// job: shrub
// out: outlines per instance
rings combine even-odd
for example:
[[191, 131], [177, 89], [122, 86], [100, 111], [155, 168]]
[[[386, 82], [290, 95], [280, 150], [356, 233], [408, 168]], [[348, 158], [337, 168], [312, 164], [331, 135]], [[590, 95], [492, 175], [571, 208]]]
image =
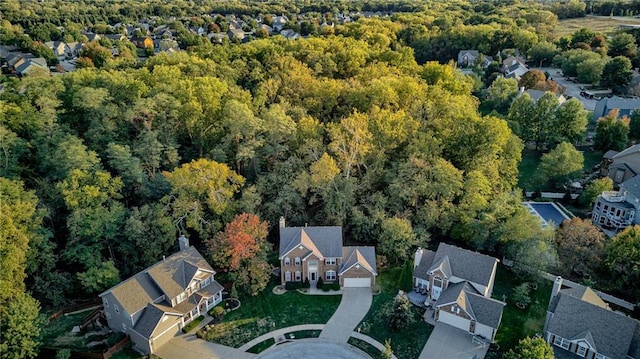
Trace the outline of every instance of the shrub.
[[330, 283], [324, 283], [322, 287], [322, 290], [325, 292], [327, 292], [332, 289], [332, 284]]
[[332, 283], [331, 288], [331, 289], [335, 291], [339, 291], [340, 289], [340, 285], [338, 281], [336, 281]]
[[210, 310], [209, 310], [208, 314], [214, 317], [216, 317], [224, 313], [224, 309], [222, 305], [218, 305], [216, 306]]
[[310, 283], [307, 278], [305, 278], [303, 283], [302, 284], [302, 288], [306, 288], [304, 289], [310, 288]]
[[324, 283], [322, 278], [319, 278], [316, 284], [316, 288], [319, 289], [323, 289], [323, 287]]
[[204, 316], [201, 315], [186, 325], [182, 328], [183, 333], [187, 333], [199, 324], [204, 320]]
[[515, 288], [514, 289], [512, 294], [512, 298], [516, 303], [520, 303], [524, 306], [527, 306], [531, 301], [531, 297], [530, 299], [529, 294], [530, 288], [529, 283], [523, 283]]
[[299, 282], [297, 282], [289, 281], [285, 283], [285, 289], [288, 290], [294, 290], [298, 289], [299, 285]]

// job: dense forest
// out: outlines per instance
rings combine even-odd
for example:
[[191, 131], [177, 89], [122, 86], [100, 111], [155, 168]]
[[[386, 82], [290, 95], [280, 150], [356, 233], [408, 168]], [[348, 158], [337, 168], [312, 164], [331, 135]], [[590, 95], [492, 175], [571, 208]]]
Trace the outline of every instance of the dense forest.
[[[200, 15], [214, 13], [258, 16], [262, 14], [315, 12], [326, 19], [329, 13], [353, 10], [394, 12], [389, 18], [359, 19], [322, 34], [292, 41], [276, 36], [240, 44], [213, 45], [208, 41], [190, 39], [186, 31], [179, 41], [185, 51], [137, 60], [133, 50], [116, 58], [104, 57], [103, 44], [89, 44], [84, 53], [94, 65], [61, 75], [35, 74], [22, 78], [0, 76], [0, 236], [1, 252], [0, 303], [3, 313], [19, 313], [17, 322], [5, 323], [0, 352], [14, 352], [15, 358], [30, 357], [37, 352], [38, 308], [58, 307], [74, 299], [88, 298], [152, 264], [177, 248], [177, 236], [185, 233], [198, 248], [214, 248], [220, 233], [240, 213], [255, 214], [270, 223], [271, 241], [275, 242], [277, 220], [283, 215], [291, 225], [342, 225], [349, 241], [377, 246], [390, 263], [403, 263], [417, 247], [448, 240], [499, 256], [517, 257], [531, 267], [546, 261], [551, 235], [521, 204], [521, 190], [517, 186], [518, 166], [526, 137], [516, 126], [508, 105], [494, 103], [504, 92], [489, 90], [489, 111], [480, 112], [479, 92], [493, 81], [492, 73], [465, 76], [451, 62], [463, 48], [494, 55], [504, 48], [517, 48], [530, 57], [552, 45], [552, 55], [556, 50], [552, 31], [560, 17], [583, 16], [587, 5], [573, 0], [563, 6], [523, 2], [318, 2], [306, 3], [187, 1], [6, 1], [0, 3], [0, 42], [33, 49], [34, 43], [67, 38], [81, 40], [80, 30], [150, 17], [192, 17], [175, 28], [208, 21]], [[264, 287], [262, 278], [249, 268], [233, 271], [226, 260], [208, 251], [215, 267], [235, 279], [246, 274], [239, 289], [252, 293]], [[546, 142], [555, 143], [575, 139], [576, 133], [569, 133]], [[249, 261], [246, 266], [263, 266], [265, 262]], [[594, 2], [592, 11], [608, 5]], [[517, 86], [508, 82], [511, 97]]]

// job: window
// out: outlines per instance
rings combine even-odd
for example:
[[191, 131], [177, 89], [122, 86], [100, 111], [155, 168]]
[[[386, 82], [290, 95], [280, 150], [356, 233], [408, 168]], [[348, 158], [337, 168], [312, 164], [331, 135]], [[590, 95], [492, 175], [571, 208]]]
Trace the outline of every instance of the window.
[[325, 272], [325, 279], [328, 281], [335, 281], [336, 279], [336, 271], [330, 270]]
[[119, 314], [119, 309], [118, 305], [114, 304], [114, 310], [116, 314]]
[[176, 299], [176, 304], [178, 304], [186, 300], [187, 296], [185, 292], [183, 292], [179, 294]]
[[295, 274], [295, 281], [301, 281], [301, 273], [300, 271], [296, 271]]
[[103, 299], [104, 305], [105, 307], [109, 307], [109, 304], [108, 299], [104, 298]]
[[290, 271], [286, 271], [285, 274], [285, 281], [287, 282], [291, 281], [291, 273]]
[[317, 263], [319, 263], [315, 260], [310, 260], [308, 264], [308, 265], [314, 267], [312, 266], [317, 266]]
[[442, 285], [442, 279], [438, 277], [434, 277], [434, 287], [440, 287], [441, 289]]
[[286, 266], [290, 266], [290, 258], [288, 257], [286, 257], [284, 261], [284, 265]]
[[295, 260], [295, 265], [298, 266], [301, 264], [300, 258], [298, 257], [296, 257]]
[[325, 264], [328, 265], [335, 265], [336, 263], [336, 258], [326, 258], [325, 260]]
[[582, 357], [585, 357], [586, 353], [588, 349], [588, 348], [584, 346], [581, 344], [579, 344], [577, 350], [576, 354]]
[[562, 348], [567, 349], [569, 348], [569, 342], [568, 340], [558, 336], [556, 336], [554, 340], [553, 344]]
[[596, 354], [595, 359], [610, 359], [610, 358], [605, 356], [601, 354]]
[[204, 281], [202, 285], [202, 287], [205, 287], [210, 284], [211, 280], [212, 277], [210, 276], [208, 277], [204, 280]]

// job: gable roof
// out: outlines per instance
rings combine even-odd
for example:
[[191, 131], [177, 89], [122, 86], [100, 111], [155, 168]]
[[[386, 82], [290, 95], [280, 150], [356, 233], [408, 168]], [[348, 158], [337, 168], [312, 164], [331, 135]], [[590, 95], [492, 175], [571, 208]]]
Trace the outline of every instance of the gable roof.
[[558, 335], [566, 339], [573, 340], [583, 339], [591, 344], [596, 352], [611, 358], [624, 358], [629, 351], [637, 326], [636, 321], [619, 313], [601, 307], [575, 297], [563, 289], [558, 295], [555, 307], [549, 309], [553, 313], [548, 326], [548, 332]]
[[637, 198], [640, 198], [640, 176], [636, 176], [627, 180], [620, 184], [620, 188], [621, 188], [633, 195]]
[[501, 321], [502, 314], [505, 303], [491, 298], [484, 297], [471, 285], [465, 281], [458, 283], [449, 285], [446, 290], [442, 292], [435, 305], [437, 307], [448, 305], [455, 303], [464, 310], [477, 322], [491, 327], [497, 329]]
[[163, 316], [167, 313], [176, 315], [180, 315], [178, 313], [174, 313], [166, 312], [157, 306], [153, 304], [147, 304], [140, 318], [134, 326], [134, 330], [135, 330], [146, 338], [150, 338], [156, 328], [160, 322]]
[[[493, 270], [498, 261], [497, 259], [492, 257], [441, 242], [435, 254], [432, 263], [428, 265], [428, 272], [441, 267], [445, 269], [449, 266], [451, 274], [456, 277], [485, 286], [489, 285], [493, 272]], [[426, 261], [432, 256], [423, 256], [419, 266], [419, 268], [424, 260], [426, 266]]]
[[102, 297], [110, 292], [130, 315], [146, 307], [148, 303], [152, 303], [165, 294], [170, 304], [172, 298], [183, 292], [197, 273], [198, 269], [216, 274], [215, 272], [197, 250], [193, 246], [178, 252], [142, 271], [104, 292], [98, 296]]
[[418, 251], [422, 251], [420, 259], [416, 259], [416, 262], [414, 262], [414, 269], [413, 276], [418, 278], [425, 279], [429, 278], [428, 272], [435, 257], [435, 252], [428, 250], [419, 248]]
[[357, 247], [343, 247], [342, 254], [343, 261], [342, 266], [338, 274], [341, 275], [353, 267], [359, 265], [375, 275], [377, 275], [375, 251], [374, 247], [370, 246], [361, 246]]
[[320, 226], [316, 227], [286, 227], [280, 228], [280, 235], [279, 258], [281, 259], [292, 250], [301, 245], [312, 251], [320, 259], [328, 257], [333, 258], [337, 258], [342, 256], [342, 227], [336, 226]]

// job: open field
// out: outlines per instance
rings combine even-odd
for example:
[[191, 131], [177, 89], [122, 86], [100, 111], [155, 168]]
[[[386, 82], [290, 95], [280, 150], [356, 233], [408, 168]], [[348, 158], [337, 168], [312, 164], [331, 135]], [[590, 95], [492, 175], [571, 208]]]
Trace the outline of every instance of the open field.
[[640, 25], [640, 19], [629, 17], [619, 17], [597, 16], [588, 16], [581, 18], [567, 19], [559, 21], [558, 25], [553, 34], [559, 37], [571, 34], [582, 28], [587, 28], [595, 32], [601, 32], [608, 35], [617, 30], [620, 25], [625, 24], [629, 24]]

